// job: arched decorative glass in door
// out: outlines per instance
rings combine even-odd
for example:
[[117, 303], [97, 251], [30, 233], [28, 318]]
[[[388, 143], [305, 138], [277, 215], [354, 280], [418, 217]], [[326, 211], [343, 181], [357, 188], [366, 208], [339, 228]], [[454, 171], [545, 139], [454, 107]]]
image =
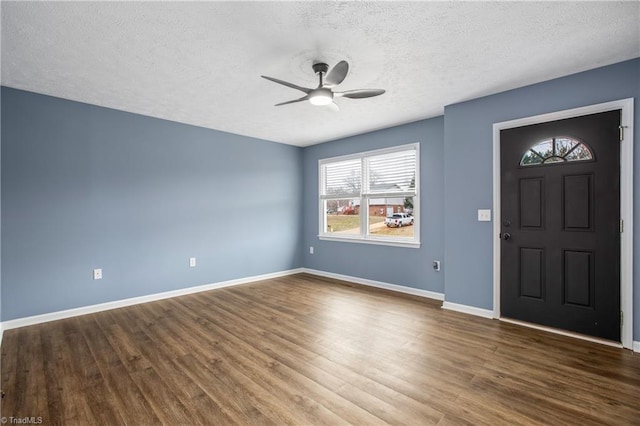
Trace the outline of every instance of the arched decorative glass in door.
[[524, 154], [520, 161], [520, 166], [527, 166], [568, 162], [593, 160], [593, 155], [591, 149], [584, 143], [574, 138], [562, 136], [558, 136], [540, 141], [531, 146]]

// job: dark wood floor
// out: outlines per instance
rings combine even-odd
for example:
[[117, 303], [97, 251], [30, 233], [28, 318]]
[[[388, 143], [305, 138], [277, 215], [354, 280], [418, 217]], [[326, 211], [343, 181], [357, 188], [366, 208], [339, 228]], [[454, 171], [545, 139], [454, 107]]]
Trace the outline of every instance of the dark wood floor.
[[45, 424], [165, 424], [169, 425], [190, 424], [222, 425], [235, 424], [348, 424], [554, 424], [640, 424], [640, 355], [627, 351], [439, 309], [441, 303], [306, 275], [297, 275], [6, 331], [2, 345], [1, 386], [6, 393], [0, 413], [5, 417], [41, 416]]

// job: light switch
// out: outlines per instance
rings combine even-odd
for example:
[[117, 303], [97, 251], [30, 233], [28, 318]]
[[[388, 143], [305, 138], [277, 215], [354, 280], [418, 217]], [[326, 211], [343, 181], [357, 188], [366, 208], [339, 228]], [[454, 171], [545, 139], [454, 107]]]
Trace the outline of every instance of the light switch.
[[478, 221], [491, 221], [491, 210], [489, 209], [478, 209]]

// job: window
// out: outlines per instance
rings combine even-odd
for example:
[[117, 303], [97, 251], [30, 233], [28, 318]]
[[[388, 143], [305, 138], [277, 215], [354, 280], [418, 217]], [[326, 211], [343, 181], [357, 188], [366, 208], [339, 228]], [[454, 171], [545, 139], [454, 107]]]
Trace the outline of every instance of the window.
[[583, 143], [578, 140], [568, 137], [556, 137], [538, 142], [528, 149], [521, 159], [520, 166], [530, 166], [534, 165], [559, 163], [592, 160], [593, 156], [590, 149]]
[[403, 246], [419, 246], [419, 143], [380, 150], [372, 151], [346, 156], [319, 160], [319, 180], [320, 184], [319, 199], [319, 238], [324, 239]]

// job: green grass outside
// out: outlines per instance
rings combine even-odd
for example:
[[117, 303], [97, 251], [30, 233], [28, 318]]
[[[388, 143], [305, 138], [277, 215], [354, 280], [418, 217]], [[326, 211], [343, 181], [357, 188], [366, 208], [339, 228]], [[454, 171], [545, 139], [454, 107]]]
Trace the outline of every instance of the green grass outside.
[[[327, 214], [327, 220], [328, 232], [336, 232], [352, 230], [354, 232], [347, 232], [349, 233], [358, 234], [360, 225], [360, 215], [343, 215]], [[414, 234], [414, 226], [408, 226], [397, 228], [389, 228], [384, 226], [382, 227], [376, 227], [370, 230], [371, 235], [382, 235], [411, 238]], [[369, 216], [370, 225], [383, 222], [385, 218], [381, 216]]]
[[[359, 229], [360, 223], [360, 215], [341, 215], [327, 214], [327, 227], [329, 232], [337, 232], [356, 228], [356, 230]], [[369, 219], [371, 225], [376, 223], [383, 222], [385, 218], [381, 216], [371, 216]]]

